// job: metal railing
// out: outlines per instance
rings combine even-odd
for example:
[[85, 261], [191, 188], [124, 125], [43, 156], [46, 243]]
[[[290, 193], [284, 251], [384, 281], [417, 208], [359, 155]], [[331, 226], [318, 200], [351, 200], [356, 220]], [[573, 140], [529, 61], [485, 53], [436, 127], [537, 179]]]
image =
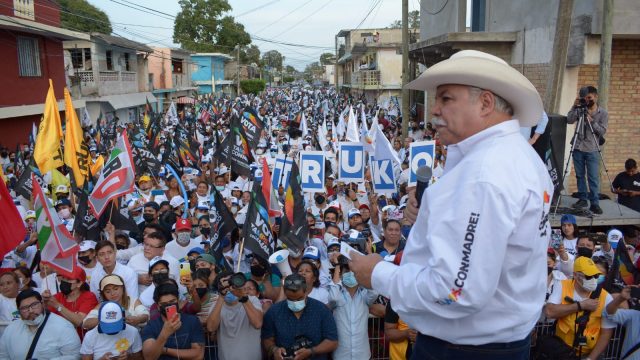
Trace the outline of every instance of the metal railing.
[[[370, 317], [368, 322], [369, 344], [371, 352], [371, 360], [389, 360], [389, 342], [386, 340], [384, 332], [384, 319], [375, 317]], [[624, 340], [624, 327], [618, 326], [615, 330], [604, 353], [600, 358], [602, 360], [614, 360], [619, 359], [623, 340]], [[538, 323], [534, 330], [532, 338], [532, 347], [536, 345], [536, 340], [542, 336], [547, 335], [553, 335], [555, 332], [555, 323]], [[205, 330], [205, 336], [206, 340], [205, 349], [205, 359], [209, 359], [213, 360], [217, 358], [217, 344], [213, 336]]]
[[351, 78], [351, 83], [353, 87], [376, 87], [380, 85], [380, 70], [359, 70], [352, 73]]

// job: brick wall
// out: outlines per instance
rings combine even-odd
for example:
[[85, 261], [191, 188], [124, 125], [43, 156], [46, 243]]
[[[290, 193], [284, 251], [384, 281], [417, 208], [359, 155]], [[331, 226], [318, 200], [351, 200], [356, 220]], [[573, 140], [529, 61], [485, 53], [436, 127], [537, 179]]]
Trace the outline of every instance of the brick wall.
[[[640, 40], [626, 39], [614, 39], [612, 45], [612, 62], [609, 103], [603, 106], [609, 113], [608, 129], [605, 137], [607, 141], [602, 149], [604, 161], [612, 181], [619, 172], [624, 171], [624, 161], [629, 158], [640, 159], [640, 77], [637, 70], [640, 66]], [[578, 88], [588, 85], [598, 86], [599, 65], [580, 65], [578, 77]], [[611, 196], [607, 177], [603, 169], [601, 169], [601, 192]], [[575, 184], [575, 177], [572, 173], [569, 184], [569, 191], [577, 191]]]

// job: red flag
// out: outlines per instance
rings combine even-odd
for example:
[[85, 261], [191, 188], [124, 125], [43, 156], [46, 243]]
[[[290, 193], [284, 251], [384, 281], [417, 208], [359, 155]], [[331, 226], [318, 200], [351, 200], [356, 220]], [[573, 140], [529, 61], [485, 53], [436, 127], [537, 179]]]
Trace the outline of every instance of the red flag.
[[0, 258], [4, 258], [7, 253], [11, 251], [25, 239], [26, 235], [26, 230], [20, 214], [15, 205], [4, 182], [0, 178]]
[[268, 211], [270, 217], [277, 217], [281, 216], [281, 212], [278, 203], [277, 197], [272, 188], [272, 181], [267, 162], [265, 158], [262, 159], [263, 165], [262, 186], [262, 190], [264, 197], [266, 200], [266, 207]]

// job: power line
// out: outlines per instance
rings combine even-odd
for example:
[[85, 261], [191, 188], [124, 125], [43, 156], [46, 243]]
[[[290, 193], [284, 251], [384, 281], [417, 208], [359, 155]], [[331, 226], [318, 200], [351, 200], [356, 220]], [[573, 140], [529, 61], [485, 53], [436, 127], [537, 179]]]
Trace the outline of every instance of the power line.
[[443, 11], [444, 9], [447, 5], [449, 1], [450, 0], [446, 0], [440, 9], [435, 12], [431, 12], [424, 8], [424, 5], [423, 7], [421, 3], [420, 5], [421, 9], [428, 14], [432, 15], [436, 15]]
[[320, 11], [330, 4], [333, 0], [330, 0], [324, 4], [316, 10], [296, 23], [290, 27], [281, 32], [274, 36], [272, 37], [275, 39], [293, 29], [306, 20], [310, 17], [317, 14]]
[[308, 1], [304, 3], [300, 6], [292, 10], [286, 14], [281, 17], [277, 19], [273, 22], [260, 29], [255, 33], [259, 34], [260, 33], [271, 26], [287, 17], [296, 11], [300, 9], [308, 4], [314, 0], [308, 0]]
[[[168, 20], [175, 19], [175, 16], [170, 14], [165, 13], [154, 9], [139, 5], [133, 3], [127, 2], [130, 5], [114, 0], [110, 0], [115, 3], [135, 10], [160, 17]], [[127, 0], [123, 0], [121, 1], [125, 1]], [[134, 6], [131, 5], [136, 5]]]
[[238, 18], [246, 15], [261, 9], [279, 1], [281, 0], [274, 0], [268, 3], [257, 7], [249, 10], [245, 12], [238, 15], [234, 16], [234, 18]]
[[375, 3], [362, 20], [355, 29], [359, 29], [360, 27], [369, 16], [375, 8], [379, 6], [382, 2], [382, 0], [377, 0], [377, 3]]

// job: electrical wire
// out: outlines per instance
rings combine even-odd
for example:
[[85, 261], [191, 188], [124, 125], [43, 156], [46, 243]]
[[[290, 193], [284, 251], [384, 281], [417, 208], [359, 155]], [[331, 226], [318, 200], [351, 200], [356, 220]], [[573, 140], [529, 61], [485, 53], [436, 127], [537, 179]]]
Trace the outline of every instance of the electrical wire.
[[271, 23], [260, 29], [256, 32], [258, 34], [267, 29], [273, 25], [287, 17], [296, 11], [302, 8], [314, 0], [308, 0], [308, 1], [304, 3], [300, 6], [292, 10], [286, 14], [281, 17], [277, 19]]
[[431, 12], [424, 8], [425, 7], [421, 5], [423, 4], [420, 4], [421, 9], [428, 14], [432, 15], [436, 15], [442, 12], [447, 5], [449, 1], [450, 0], [446, 0], [440, 9], [435, 12]]
[[268, 3], [257, 7], [249, 10], [245, 12], [238, 15], [235, 15], [234, 18], [238, 18], [246, 15], [261, 9], [280, 1], [281, 0], [274, 0]]
[[[171, 20], [175, 19], [176, 16], [164, 13], [157, 10], [141, 6], [140, 7], [142, 8], [140, 8], [133, 6], [131, 6], [135, 4], [127, 4], [114, 0], [109, 0], [112, 2], [126, 7], [132, 9], [145, 13], [153, 15], [167, 20]], [[145, 10], [145, 9], [149, 9], [150, 10]]]
[[310, 17], [317, 14], [319, 12], [331, 3], [334, 0], [329, 0], [324, 4], [316, 10], [300, 20], [300, 21], [288, 28], [274, 36], [273, 35], [273, 39], [275, 39], [293, 29], [305, 21]]
[[361, 28], [360, 27], [369, 16], [375, 8], [379, 6], [382, 2], [382, 0], [377, 0], [377, 3], [375, 3], [362, 20], [355, 28], [354, 30], [357, 29]]

